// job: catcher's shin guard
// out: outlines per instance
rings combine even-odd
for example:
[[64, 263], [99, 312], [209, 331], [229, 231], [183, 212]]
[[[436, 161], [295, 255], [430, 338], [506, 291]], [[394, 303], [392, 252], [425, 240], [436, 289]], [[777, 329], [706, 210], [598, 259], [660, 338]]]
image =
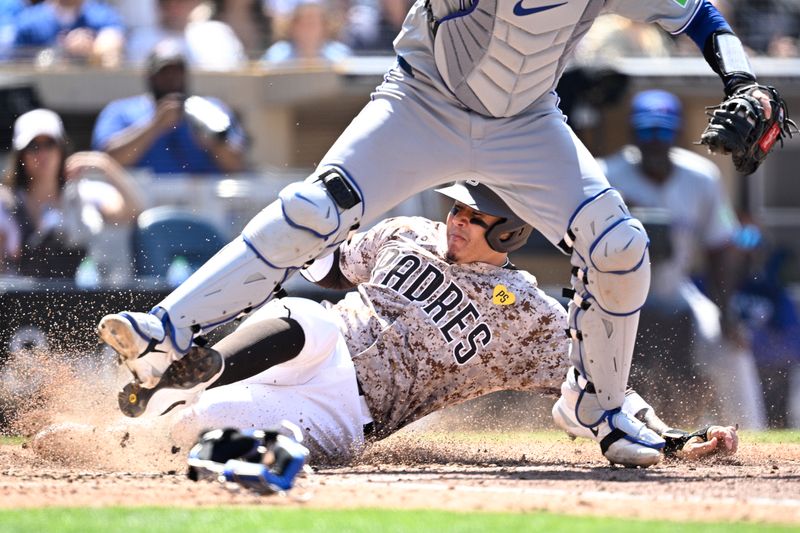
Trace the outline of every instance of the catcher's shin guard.
[[[574, 419], [583, 426], [593, 429], [608, 459], [624, 464], [640, 465], [639, 451], [651, 459], [659, 455], [640, 448], [657, 448], [664, 443], [655, 434], [649, 435], [637, 423], [619, 411], [624, 401], [638, 323], [639, 310], [644, 303], [649, 288], [650, 274], [647, 235], [640, 222], [631, 217], [619, 193], [613, 189], [606, 189], [580, 206], [571, 219], [562, 246], [565, 251], [572, 251], [572, 290], [564, 291], [571, 299], [569, 306], [569, 334], [572, 339], [571, 359], [582, 377], [562, 386], [562, 393], [578, 390], [579, 394], [570, 396], [561, 405], [574, 410]], [[616, 453], [621, 448], [631, 448], [630, 453]], [[626, 438], [627, 443], [616, 443]]]
[[[141, 382], [151, 386], [171, 362], [179, 358], [190, 349], [195, 334], [208, 331], [266, 303], [287, 278], [306, 263], [338, 246], [359, 223], [363, 212], [363, 204], [354, 184], [336, 169], [331, 168], [320, 172], [301, 182], [290, 184], [279, 193], [279, 198], [254, 217], [235, 240], [228, 244], [151, 311], [157, 319], [146, 319], [134, 313], [128, 313], [132, 328], [120, 328], [122, 339], [110, 333], [106, 326], [124, 323], [128, 318], [112, 315], [102, 320], [99, 327], [101, 337], [120, 353], [123, 360], [134, 361], [146, 356], [154, 360], [151, 371], [143, 364], [129, 364]], [[148, 354], [165, 352], [159, 356]]]

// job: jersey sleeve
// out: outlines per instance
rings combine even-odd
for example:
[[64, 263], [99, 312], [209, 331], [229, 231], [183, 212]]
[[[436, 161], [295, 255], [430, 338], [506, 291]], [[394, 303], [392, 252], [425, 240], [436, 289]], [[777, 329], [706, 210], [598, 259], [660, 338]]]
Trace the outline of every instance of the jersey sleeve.
[[657, 23], [665, 30], [673, 34], [678, 34], [685, 30], [696, 14], [705, 0], [608, 0], [604, 9], [604, 13], [614, 13], [635, 21]]
[[385, 241], [393, 226], [391, 218], [377, 224], [367, 231], [354, 234], [349, 240], [340, 245], [340, 252], [339, 265], [343, 275], [353, 284], [357, 284], [369, 281], [375, 263], [378, 250]]
[[92, 135], [91, 146], [93, 150], [106, 151], [110, 142], [114, 136], [131, 125], [126, 119], [122, 109], [123, 105], [122, 101], [117, 101], [109, 103], [101, 112], [96, 122]]

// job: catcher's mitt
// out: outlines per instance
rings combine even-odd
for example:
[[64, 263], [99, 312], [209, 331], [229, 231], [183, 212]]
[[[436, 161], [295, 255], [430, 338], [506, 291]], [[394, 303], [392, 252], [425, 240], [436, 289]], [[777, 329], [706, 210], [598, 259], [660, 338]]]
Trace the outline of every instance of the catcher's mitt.
[[[740, 87], [717, 106], [707, 108], [709, 122], [700, 139], [700, 143], [707, 145], [712, 153], [731, 154], [736, 170], [747, 175], [753, 173], [770, 152], [776, 141], [780, 140], [782, 147], [784, 136], [790, 137], [798, 131], [795, 123], [789, 119], [786, 103], [775, 88], [754, 83]], [[759, 90], [770, 98], [772, 112], [771, 117], [767, 119], [761, 102], [752, 94]]]

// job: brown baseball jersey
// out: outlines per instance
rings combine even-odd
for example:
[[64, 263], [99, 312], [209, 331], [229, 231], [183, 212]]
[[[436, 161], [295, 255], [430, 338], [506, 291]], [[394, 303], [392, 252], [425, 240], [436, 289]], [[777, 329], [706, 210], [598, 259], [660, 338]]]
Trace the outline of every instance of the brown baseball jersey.
[[356, 235], [341, 246], [340, 265], [343, 274], [359, 288], [331, 307], [343, 318], [343, 331], [354, 362], [358, 378], [375, 424], [376, 436], [384, 437], [419, 418], [444, 407], [499, 390], [550, 390], [560, 383], [567, 365], [569, 345], [565, 335], [566, 316], [562, 306], [538, 288], [535, 277], [512, 266], [500, 267], [484, 263], [454, 264], [446, 259], [446, 224], [419, 217], [398, 217], [381, 222], [370, 230]]

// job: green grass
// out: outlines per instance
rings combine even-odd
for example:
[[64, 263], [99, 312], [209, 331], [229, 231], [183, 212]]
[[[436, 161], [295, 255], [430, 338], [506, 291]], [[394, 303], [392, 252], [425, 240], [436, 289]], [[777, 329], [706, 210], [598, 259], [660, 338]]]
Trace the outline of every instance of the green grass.
[[20, 445], [27, 441], [28, 439], [24, 437], [18, 436], [0, 436], [0, 445]]
[[782, 444], [800, 444], [800, 430], [771, 430], [767, 431], [740, 431], [740, 443], [759, 443]]
[[[484, 443], [489, 441], [500, 443], [545, 442], [554, 442], [569, 439], [564, 432], [553, 430], [539, 430], [535, 431], [519, 431], [497, 432], [493, 431], [477, 432], [440, 432], [434, 431], [430, 434], [437, 438], [444, 436], [454, 441], [468, 443]], [[740, 443], [800, 444], [800, 430], [769, 430], [767, 431], [739, 431]]]
[[545, 513], [517, 514], [483, 513], [462, 513], [414, 510], [404, 511], [368, 509], [354, 510], [328, 510], [261, 508], [221, 508], [199, 509], [131, 508], [70, 509], [51, 508], [47, 509], [0, 511], [0, 528], [4, 533], [29, 532], [89, 533], [94, 532], [143, 532], [152, 533], [186, 531], [208, 531], [213, 533], [270, 531], [283, 532], [375, 532], [388, 533], [411, 532], [528, 532], [532, 531], [563, 532], [594, 532], [617, 531], [649, 533], [699, 531], [706, 533], [772, 532], [797, 531], [789, 527], [754, 524], [709, 524], [630, 520], [589, 517], [570, 517]]

